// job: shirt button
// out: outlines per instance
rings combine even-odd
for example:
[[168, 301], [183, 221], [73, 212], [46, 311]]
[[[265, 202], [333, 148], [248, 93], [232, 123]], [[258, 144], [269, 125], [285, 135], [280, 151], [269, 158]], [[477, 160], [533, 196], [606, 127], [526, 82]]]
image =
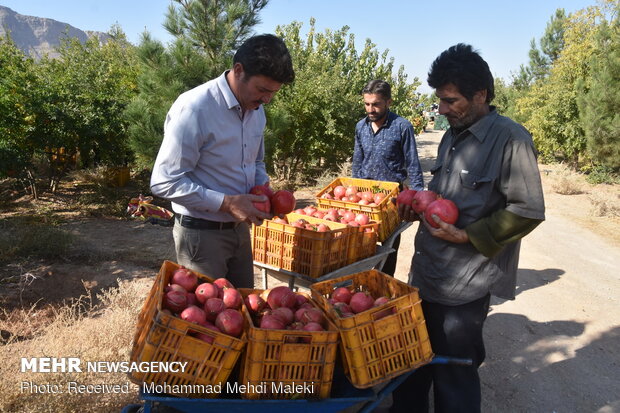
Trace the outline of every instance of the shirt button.
[[450, 173], [450, 169], [448, 169], [450, 168], [446, 169], [446, 173], [449, 174]]
[[421, 252], [417, 251], [416, 254], [417, 255], [421, 255]]
[[454, 151], [455, 149], [455, 147], [452, 147], [451, 150]]

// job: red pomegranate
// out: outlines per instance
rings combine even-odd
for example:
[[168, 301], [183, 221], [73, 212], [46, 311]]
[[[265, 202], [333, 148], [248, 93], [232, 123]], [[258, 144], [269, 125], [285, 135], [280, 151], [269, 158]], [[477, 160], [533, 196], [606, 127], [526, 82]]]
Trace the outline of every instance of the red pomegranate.
[[183, 287], [188, 292], [193, 292], [197, 284], [197, 277], [195, 273], [181, 265], [172, 275], [171, 284], [177, 284]]
[[407, 205], [411, 205], [414, 197], [415, 195], [418, 191], [410, 189], [408, 189], [401, 192], [400, 192], [396, 200], [397, 205], [401, 205], [402, 204]]
[[287, 214], [291, 212], [295, 209], [296, 201], [295, 197], [291, 192], [284, 190], [277, 190], [273, 195], [271, 199], [272, 212], [274, 215]]
[[422, 191], [418, 191], [414, 196], [411, 204], [414, 211], [419, 214], [424, 212], [429, 204], [437, 199], [437, 195], [435, 192], [428, 190], [424, 190]]
[[425, 220], [434, 228], [439, 228], [439, 226], [432, 217], [432, 215], [436, 215], [443, 221], [450, 224], [455, 224], [458, 219], [459, 214], [458, 209], [456, 205], [453, 201], [446, 199], [442, 198], [436, 200], [429, 204], [424, 213]]

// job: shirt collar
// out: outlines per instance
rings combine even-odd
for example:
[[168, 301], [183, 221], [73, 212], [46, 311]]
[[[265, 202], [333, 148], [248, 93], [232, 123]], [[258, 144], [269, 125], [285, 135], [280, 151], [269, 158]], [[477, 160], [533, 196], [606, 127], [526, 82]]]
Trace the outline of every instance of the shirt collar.
[[498, 114], [495, 106], [490, 106], [490, 112], [467, 129], [467, 130], [481, 142], [483, 142], [488, 133], [489, 130], [499, 115]]
[[227, 81], [226, 76], [230, 70], [227, 70], [221, 75], [217, 79], [217, 84], [226, 102], [229, 109], [237, 108], [241, 107], [239, 103], [231, 89]]
[[[388, 128], [395, 117], [393, 113], [392, 112], [388, 110], [387, 116], [385, 121], [381, 126], [379, 129], [379, 130], [385, 127]], [[365, 120], [367, 125], [370, 127], [371, 127], [370, 123], [371, 123], [368, 116], [366, 116]]]

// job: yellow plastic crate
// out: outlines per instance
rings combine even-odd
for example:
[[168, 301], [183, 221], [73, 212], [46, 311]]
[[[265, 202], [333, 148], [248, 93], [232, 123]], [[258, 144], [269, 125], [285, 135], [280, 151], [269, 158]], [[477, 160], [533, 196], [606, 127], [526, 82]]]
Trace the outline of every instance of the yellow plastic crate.
[[[326, 331], [312, 332], [289, 330], [272, 330], [264, 329], [254, 326], [248, 310], [244, 307], [244, 314], [248, 323], [248, 344], [244, 353], [240, 375], [240, 384], [249, 385], [247, 391], [241, 394], [242, 398], [251, 399], [287, 399], [297, 397], [304, 399], [322, 399], [330, 396], [339, 338], [338, 328], [326, 317], [328, 325]], [[261, 294], [264, 290], [238, 289], [244, 298], [251, 293]], [[296, 394], [281, 390], [290, 389], [296, 386], [307, 392]], [[300, 338], [310, 338], [310, 343], [292, 343]], [[307, 296], [315, 307], [322, 308], [308, 296]], [[263, 383], [267, 385], [258, 388]]]
[[332, 230], [325, 232], [319, 232], [295, 227], [289, 224], [277, 223], [271, 220], [264, 220], [261, 226], [252, 225], [252, 247], [254, 260], [266, 264], [316, 278], [347, 265], [349, 242], [356, 229], [343, 224], [327, 221], [301, 214], [291, 213], [286, 215], [288, 222], [293, 222], [302, 218], [313, 224], [326, 223]]
[[[164, 261], [148, 297], [139, 315], [130, 360], [134, 362], [188, 362], [184, 372], [128, 372], [129, 379], [136, 384], [149, 383], [175, 385], [204, 385], [206, 389], [217, 390], [220, 383], [224, 386], [247, 341], [247, 335], [245, 331], [240, 339], [205, 328], [199, 325], [188, 322], [163, 311], [162, 304], [164, 287], [168, 285], [173, 273], [180, 266], [169, 261]], [[180, 392], [172, 395], [196, 398], [216, 398], [218, 393]], [[208, 343], [190, 335], [191, 331], [211, 335], [214, 339], [213, 343]], [[198, 276], [199, 282], [210, 282], [214, 280], [194, 271]], [[186, 386], [197, 388], [199, 386]]]
[[[350, 210], [356, 213], [363, 213], [369, 216], [372, 221], [379, 222], [379, 241], [384, 241], [392, 234], [400, 222], [400, 218], [398, 214], [398, 209], [391, 199], [397, 197], [399, 192], [399, 184], [394, 182], [369, 180], [343, 177], [338, 177], [316, 195], [317, 203], [321, 209], [335, 208], [339, 209], [342, 208]], [[326, 193], [332, 192], [335, 187], [340, 185], [345, 186], [353, 185], [357, 187], [359, 192], [369, 191], [376, 193], [380, 192], [386, 194], [386, 197], [376, 206], [361, 205], [353, 202], [326, 199], [320, 197]]]
[[[358, 388], [367, 388], [384, 382], [431, 361], [433, 355], [417, 289], [406, 284], [377, 270], [370, 270], [310, 285], [313, 297], [339, 329], [341, 340], [341, 352], [345, 373], [353, 385]], [[373, 297], [386, 296], [391, 298], [389, 302], [383, 305], [346, 318], [341, 318], [328, 302], [333, 290], [342, 286], [347, 287], [354, 291], [368, 291]]]
[[354, 232], [350, 239], [347, 264], [351, 264], [360, 260], [374, 255], [376, 252], [378, 237], [380, 223], [373, 223], [354, 228]]

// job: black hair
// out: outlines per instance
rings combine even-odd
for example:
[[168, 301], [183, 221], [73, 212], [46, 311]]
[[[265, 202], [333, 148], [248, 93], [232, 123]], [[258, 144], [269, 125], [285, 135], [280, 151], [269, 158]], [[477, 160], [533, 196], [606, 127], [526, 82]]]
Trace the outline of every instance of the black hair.
[[262, 75], [281, 83], [288, 84], [293, 82], [295, 78], [291, 57], [287, 48], [283, 40], [276, 36], [271, 34], [262, 34], [250, 38], [243, 43], [236, 52], [233, 58], [233, 64], [238, 63], [242, 64], [244, 72], [248, 77], [258, 75]]
[[490, 103], [495, 96], [494, 91], [494, 80], [487, 63], [471, 45], [460, 43], [442, 52], [433, 62], [429, 71], [427, 81], [430, 86], [435, 89], [439, 88], [451, 83], [455, 85], [463, 96], [469, 100], [472, 100], [475, 93], [482, 90], [487, 90], [486, 102]]
[[362, 94], [377, 94], [382, 96], [386, 100], [391, 99], [391, 89], [390, 85], [386, 82], [382, 80], [371, 80], [362, 90]]

